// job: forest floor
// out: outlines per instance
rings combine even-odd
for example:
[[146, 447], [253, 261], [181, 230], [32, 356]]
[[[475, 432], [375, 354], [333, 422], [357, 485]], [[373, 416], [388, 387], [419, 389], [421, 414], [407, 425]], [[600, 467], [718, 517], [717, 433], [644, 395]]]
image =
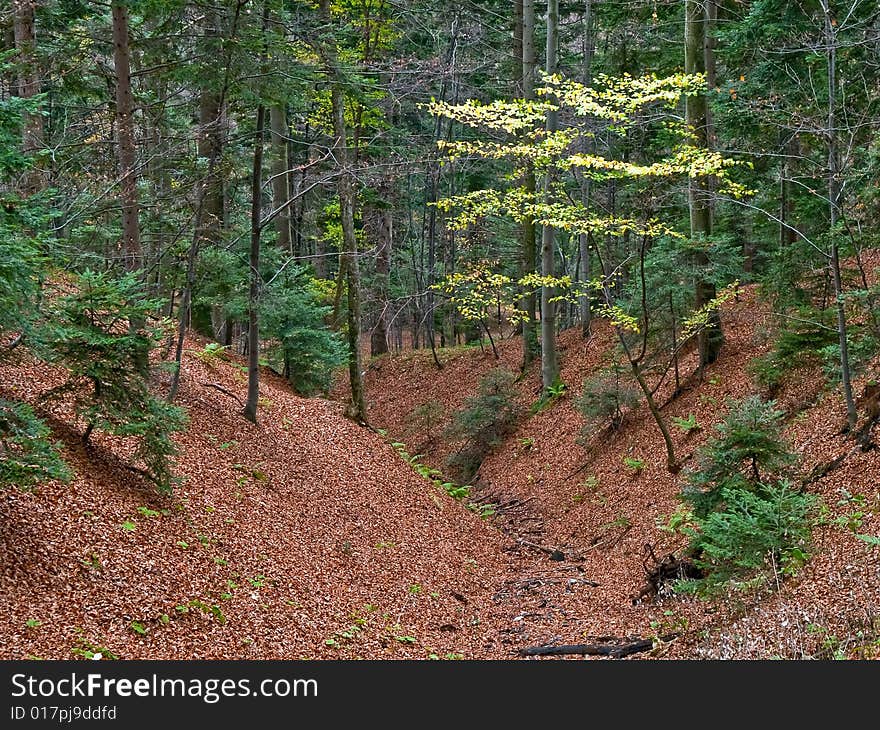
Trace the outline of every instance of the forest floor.
[[[734, 594], [713, 601], [668, 595], [640, 599], [651, 549], [659, 559], [683, 545], [657, 525], [676, 509], [681, 477], [666, 472], [659, 432], [642, 405], [630, 413], [618, 432], [603, 431], [581, 444], [582, 419], [572, 405], [584, 379], [606, 361], [612, 342], [607, 324], [597, 320], [589, 340], [570, 330], [560, 336], [562, 377], [569, 391], [528, 419], [481, 464], [472, 500], [495, 505], [495, 515], [484, 518], [415, 472], [390, 443], [399, 439], [439, 470], [456, 445], [442, 439], [443, 421], [426, 433], [413, 427], [413, 410], [430, 400], [442, 403], [445, 422], [475, 391], [481, 375], [500, 365], [518, 371], [521, 343], [513, 338], [499, 344], [500, 359], [472, 347], [439, 352], [445, 367], [438, 371], [428, 350], [372, 359], [367, 374], [370, 420], [386, 437], [345, 420], [340, 402], [297, 397], [282, 379], [264, 372], [258, 426], [241, 418], [247, 378], [239, 358], [210, 356], [202, 339], [187, 339], [179, 401], [190, 413], [189, 429], [175, 437], [181, 450], [176, 471], [184, 479], [171, 496], [160, 495], [127, 467], [132, 444], [97, 432], [87, 448], [68, 402], [46, 404], [40, 396], [61, 382], [62, 371], [38, 363], [22, 348], [0, 367], [0, 395], [27, 399], [49, 423], [76, 475], [70, 483], [0, 491], [0, 644], [3, 658], [70, 658], [100, 651], [105, 658], [492, 658], [512, 658], [532, 646], [596, 643], [607, 647], [646, 638], [651, 648], [634, 657], [733, 658], [877, 656], [880, 630], [880, 551], [854, 536], [880, 533], [880, 451], [863, 452], [839, 432], [844, 416], [839, 394], [822, 386], [815, 372], [791, 372], [777, 398], [791, 416], [785, 433], [801, 456], [802, 473], [845, 455], [836, 468], [808, 485], [828, 506], [824, 525], [816, 529], [812, 556], [801, 571], [761, 594]], [[748, 286], [722, 312], [727, 341], [720, 359], [697, 378], [693, 354], [682, 360], [683, 392], [673, 399], [669, 382], [657, 390], [665, 418], [695, 416], [700, 431], [673, 430], [678, 459], [686, 466], [724, 414], [728, 400], [754, 392], [748, 364], [769, 347], [768, 309]], [[522, 403], [530, 406], [540, 395], [540, 376], [535, 365], [517, 382]], [[626, 465], [624, 456], [644, 463], [639, 470]]]
[[70, 484], [50, 483], [30, 492], [12, 488], [0, 492], [0, 644], [3, 658], [63, 659], [98, 651], [106, 658], [243, 659], [483, 657], [491, 654], [497, 627], [490, 622], [498, 576], [508, 569], [501, 549], [507, 538], [413, 471], [381, 437], [346, 420], [338, 404], [295, 396], [284, 381], [266, 372], [262, 383], [258, 426], [240, 416], [247, 380], [237, 359], [199, 358], [207, 341], [187, 339], [179, 401], [189, 412], [190, 428], [176, 437], [181, 450], [176, 470], [184, 482], [167, 498], [126, 467], [131, 443], [95, 432], [92, 446], [83, 447], [69, 404], [41, 405], [39, 396], [61, 382], [62, 372], [37, 363], [23, 350], [0, 368], [0, 393], [29, 400], [46, 417], [76, 475]]
[[[531, 646], [595, 643], [598, 637], [677, 637], [673, 642], [655, 642], [651, 655], [672, 658], [788, 658], [880, 655], [880, 551], [854, 536], [880, 533], [880, 451], [862, 451], [840, 433], [846, 416], [839, 392], [824, 387], [816, 370], [790, 371], [775, 398], [788, 415], [785, 434], [799, 455], [802, 475], [846, 455], [827, 475], [806, 487], [820, 496], [828, 511], [815, 533], [812, 557], [799, 572], [760, 592], [736, 592], [711, 600], [665, 594], [650, 600], [641, 595], [648, 569], [683, 545], [682, 539], [657, 527], [676, 509], [683, 476], [667, 472], [662, 436], [643, 404], [628, 414], [619, 431], [601, 430], [582, 443], [583, 420], [572, 404], [586, 377], [608, 362], [613, 333], [606, 322], [595, 321], [589, 340], [571, 329], [560, 336], [561, 377], [569, 388], [559, 400], [528, 418], [485, 459], [473, 481], [477, 500], [498, 505], [491, 521], [516, 541], [502, 589], [494, 596], [506, 655]], [[519, 374], [522, 342], [515, 337], [499, 344], [499, 358], [475, 347], [440, 352], [443, 368], [438, 370], [429, 351], [412, 351], [372, 360], [367, 377], [371, 422], [422, 455], [420, 460], [441, 470], [458, 445], [443, 438], [443, 430], [489, 370], [500, 366]], [[656, 395], [665, 419], [695, 417], [701, 429], [686, 433], [670, 423], [678, 460], [687, 470], [696, 449], [710, 437], [726, 412], [728, 401], [757, 392], [749, 373], [750, 362], [770, 349], [769, 308], [759, 300], [755, 287], [747, 287], [722, 310], [726, 341], [721, 357], [698, 378], [695, 353], [681, 361], [682, 392], [673, 398], [674, 384], [669, 376]], [[537, 362], [517, 381], [522, 405], [535, 404], [542, 390]], [[418, 407], [433, 401], [442, 405], [443, 417], [431, 424], [429, 433], [413, 414]], [[854, 385], [858, 394], [871, 373], [877, 378], [877, 361]]]

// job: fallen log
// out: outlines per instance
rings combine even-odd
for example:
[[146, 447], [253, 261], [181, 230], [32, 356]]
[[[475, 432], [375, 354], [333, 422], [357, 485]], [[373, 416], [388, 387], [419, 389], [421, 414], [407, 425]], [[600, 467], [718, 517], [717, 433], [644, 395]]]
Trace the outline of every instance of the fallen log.
[[[548, 656], [571, 655], [586, 655], [607, 656], [611, 658], [622, 658], [634, 654], [652, 650], [655, 645], [656, 639], [640, 639], [626, 643], [584, 644], [526, 647], [517, 651], [520, 656]], [[671, 634], [660, 638], [659, 641], [665, 642], [676, 638], [679, 634]], [[621, 643], [628, 640], [620, 639]]]

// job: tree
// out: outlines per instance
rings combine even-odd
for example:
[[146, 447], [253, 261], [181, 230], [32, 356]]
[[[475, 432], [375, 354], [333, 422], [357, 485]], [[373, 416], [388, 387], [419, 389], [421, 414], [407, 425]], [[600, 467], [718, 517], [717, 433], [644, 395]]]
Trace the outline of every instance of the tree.
[[[690, 177], [688, 192], [691, 236], [695, 250], [695, 261], [701, 269], [707, 268], [710, 262], [706, 251], [712, 232], [712, 215], [709, 185], [707, 177]], [[685, 74], [706, 76], [707, 4], [705, 0], [686, 0], [685, 43]], [[705, 94], [698, 92], [685, 96], [686, 119], [695, 138], [694, 143], [698, 148], [710, 149], [710, 142], [708, 108]], [[706, 325], [697, 333], [701, 367], [714, 362], [717, 358], [723, 343], [720, 315], [717, 310], [711, 310]], [[715, 289], [702, 272], [698, 272], [695, 302], [698, 308], [703, 307], [717, 296]]]
[[276, 245], [283, 250], [291, 252], [292, 242], [291, 236], [290, 201], [288, 142], [289, 137], [286, 107], [282, 104], [273, 104], [269, 110], [271, 134], [272, 162], [270, 171], [273, 195], [273, 207], [279, 210], [274, 222], [277, 235]]
[[[612, 237], [639, 236], [639, 250], [628, 254], [640, 283], [635, 316], [624, 311], [616, 293], [618, 273], [600, 257], [604, 276], [586, 286], [586, 290], [600, 291], [605, 299], [604, 313], [611, 318], [628, 363], [666, 443], [668, 469], [673, 473], [679, 469], [670, 435], [645, 377], [642, 365], [647, 354], [649, 313], [644, 261], [649, 241], [662, 236], [683, 236], [663, 221], [634, 212], [633, 217], [598, 215], [573, 199], [564, 186], [575, 181], [574, 171], [597, 180], [629, 181], [634, 185], [645, 179], [655, 187], [682, 178], [714, 177], [717, 187], [736, 197], [744, 195], [746, 189], [729, 179], [729, 169], [736, 163], [695, 143], [689, 129], [673, 121], [670, 110], [682, 95], [700, 92], [704, 84], [701, 76], [680, 75], [666, 78], [602, 78], [598, 88], [555, 77], [547, 78], [538, 93], [548, 101], [515, 100], [484, 105], [474, 101], [459, 105], [432, 103], [431, 112], [451, 117], [474, 128], [509, 134], [507, 141], [461, 140], [442, 145], [448, 156], [470, 155], [493, 160], [508, 160], [520, 167], [529, 163], [546, 174], [567, 175], [556, 185], [547, 187], [540, 198], [524, 187], [501, 190], [483, 189], [441, 201], [445, 210], [457, 212], [448, 223], [461, 229], [485, 218], [510, 217], [517, 221], [529, 219], [573, 235], [589, 232]], [[609, 156], [583, 153], [582, 136], [595, 135], [597, 125], [619, 135], [635, 133], [642, 125], [661, 123], [651, 114], [660, 116], [667, 136], [654, 159], [638, 164]], [[686, 333], [690, 337], [711, 324], [712, 313], [734, 292], [730, 289], [699, 307], [687, 317]], [[520, 278], [519, 285], [558, 291], [561, 299], [579, 296], [569, 277], [533, 276]], [[566, 125], [550, 132], [542, 125], [549, 109], [565, 114]], [[637, 333], [641, 342], [630, 342], [628, 333]]]
[[[339, 170], [337, 185], [343, 241], [343, 253], [340, 259], [340, 270], [346, 272], [347, 290], [348, 365], [351, 396], [348, 412], [353, 420], [364, 424], [368, 422], [367, 416], [360, 348], [360, 280], [357, 241], [354, 225], [354, 212], [355, 200], [349, 161], [348, 131], [345, 119], [344, 99], [337, 52], [334, 39], [329, 39], [326, 45], [326, 71], [331, 80], [331, 106], [334, 140], [333, 150]], [[321, 0], [320, 5], [322, 17], [328, 28], [332, 22], [330, 14], [329, 0]]]
[[798, 490], [784, 477], [797, 458], [781, 437], [781, 413], [772, 401], [766, 403], [754, 396], [732, 405], [729, 413], [717, 428], [719, 434], [698, 451], [698, 465], [688, 476], [681, 498], [694, 511], [676, 516], [677, 530], [690, 538], [688, 553], [705, 577], [678, 587], [707, 591], [722, 586], [731, 579], [746, 578], [773, 570], [777, 586], [781, 575], [791, 574], [806, 560], [811, 531], [811, 513], [817, 501], [815, 496]]
[[246, 403], [243, 414], [251, 422], [256, 423], [259, 389], [260, 342], [259, 333], [259, 304], [261, 284], [260, 263], [260, 252], [262, 225], [262, 167], [264, 138], [265, 108], [261, 102], [257, 108], [254, 138], [251, 196], [251, 243], [249, 259], [248, 330], [248, 386]]
[[50, 441], [51, 431], [27, 404], [0, 399], [0, 465], [0, 489], [10, 486], [29, 488], [50, 480], [68, 481], [73, 474], [60, 455], [61, 443]]
[[[546, 283], [541, 288], [541, 347], [542, 381], [545, 392], [556, 385], [559, 378], [559, 370], [556, 348], [556, 309], [555, 294], [551, 283], [555, 275], [555, 235], [553, 227], [549, 222], [543, 222], [542, 227], [541, 272]], [[549, 78], [556, 74], [558, 45], [559, 5], [558, 0], [549, 0], [547, 14], [546, 73]], [[554, 166], [548, 166], [545, 173], [543, 186], [546, 204], [552, 205], [555, 174]], [[546, 129], [548, 137], [552, 137], [558, 130], [558, 109], [552, 104], [548, 104], [546, 114]]]
[[[13, 0], [13, 25], [15, 46], [18, 53], [17, 63], [18, 73], [18, 97], [22, 99], [32, 99], [40, 94], [40, 74], [36, 57], [35, 0]], [[28, 155], [34, 155], [42, 150], [44, 145], [44, 127], [42, 112], [32, 107], [24, 112], [24, 123], [22, 127], [22, 151]], [[35, 164], [26, 171], [23, 187], [26, 192], [31, 194], [37, 192], [45, 186], [45, 179], [39, 158], [35, 158]]]
[[[537, 63], [535, 49], [535, 13], [534, 0], [522, 0], [522, 96], [527, 102], [535, 99], [535, 80]], [[537, 303], [534, 291], [528, 289], [523, 294], [522, 307], [526, 314], [522, 321], [523, 343], [523, 368], [529, 366], [539, 350], [537, 334]], [[537, 253], [535, 239], [536, 234], [534, 221], [527, 217], [521, 221], [522, 239], [522, 247], [520, 277], [526, 277], [535, 271]], [[527, 193], [534, 195], [536, 188], [536, 183], [534, 169], [526, 163], [523, 173], [523, 186]]]
[[827, 75], [827, 140], [828, 160], [827, 169], [830, 239], [831, 237], [829, 261], [834, 288], [841, 369], [841, 382], [847, 414], [847, 427], [851, 431], [856, 427], [857, 415], [853, 394], [848, 349], [847, 326], [838, 241], [836, 232], [841, 204], [842, 185], [839, 155], [837, 58], [839, 42], [837, 36], [837, 21], [827, 0], [819, 0], [822, 9]]
[[71, 282], [67, 290], [58, 292], [47, 311], [39, 351], [49, 361], [63, 365], [68, 371], [67, 382], [45, 394], [44, 398], [56, 398], [72, 393], [76, 414], [85, 422], [82, 441], [88, 443], [94, 428], [116, 435], [138, 439], [134, 456], [144, 467], [130, 467], [152, 480], [162, 491], [171, 491], [174, 481], [170, 463], [177, 449], [170, 435], [185, 425], [185, 412], [152, 394], [142, 370], [142, 357], [160, 344], [163, 334], [160, 326], [144, 327], [135, 330], [122, 324], [126, 321], [145, 321], [159, 303], [142, 298], [140, 282], [136, 273], [128, 273], [117, 279], [108, 274], [86, 271]]
[[115, 1], [112, 5], [112, 21], [113, 57], [116, 76], [116, 120], [118, 143], [119, 177], [123, 215], [121, 257], [125, 271], [134, 272], [142, 268], [142, 254], [140, 238], [138, 180], [136, 160], [134, 106], [132, 94], [127, 4]]
[[786, 470], [795, 462], [795, 456], [782, 438], [783, 412], [777, 409], [774, 401], [763, 402], [758, 396], [751, 396], [739, 402], [731, 403], [727, 416], [716, 428], [718, 435], [699, 450], [696, 468], [687, 474], [687, 483], [681, 495], [692, 505], [697, 516], [704, 517], [722, 502], [724, 489], [751, 489], [760, 484], [768, 484], [786, 475]]

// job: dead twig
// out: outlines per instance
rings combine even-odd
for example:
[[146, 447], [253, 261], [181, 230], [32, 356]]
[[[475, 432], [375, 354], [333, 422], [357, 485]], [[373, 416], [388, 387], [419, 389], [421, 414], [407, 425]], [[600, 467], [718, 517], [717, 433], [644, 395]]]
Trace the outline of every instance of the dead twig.
[[241, 399], [241, 398], [223, 386], [217, 383], [205, 382], [201, 382], [201, 386], [215, 389], [232, 398], [243, 408], [245, 407], [245, 403]]

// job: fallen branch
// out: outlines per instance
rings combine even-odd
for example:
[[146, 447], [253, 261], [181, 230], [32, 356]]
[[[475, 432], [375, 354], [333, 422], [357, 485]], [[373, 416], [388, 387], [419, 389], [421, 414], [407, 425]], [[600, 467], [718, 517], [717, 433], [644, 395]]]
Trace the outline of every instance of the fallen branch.
[[548, 554], [551, 560], [557, 561], [561, 561], [565, 559], [565, 554], [557, 548], [551, 548], [537, 544], [521, 538], [517, 538], [518, 544], [538, 550]]
[[858, 451], [860, 447], [858, 446], [852, 448], [847, 452], [842, 453], [829, 462], [815, 465], [809, 474], [801, 481], [801, 486], [805, 487], [823, 478], [842, 464], [845, 459]]
[[[517, 651], [520, 656], [542, 656], [583, 655], [608, 656], [612, 658], [620, 658], [634, 654], [652, 650], [655, 645], [656, 639], [640, 639], [626, 643], [594, 644], [584, 644], [528, 647]], [[670, 641], [678, 636], [678, 634], [672, 634], [660, 637], [659, 641], [664, 642]], [[622, 639], [618, 641], [626, 641]]]
[[232, 398], [243, 408], [245, 407], [245, 403], [235, 394], [223, 386], [217, 383], [203, 382], [199, 384], [204, 387], [212, 388], [217, 390]]

